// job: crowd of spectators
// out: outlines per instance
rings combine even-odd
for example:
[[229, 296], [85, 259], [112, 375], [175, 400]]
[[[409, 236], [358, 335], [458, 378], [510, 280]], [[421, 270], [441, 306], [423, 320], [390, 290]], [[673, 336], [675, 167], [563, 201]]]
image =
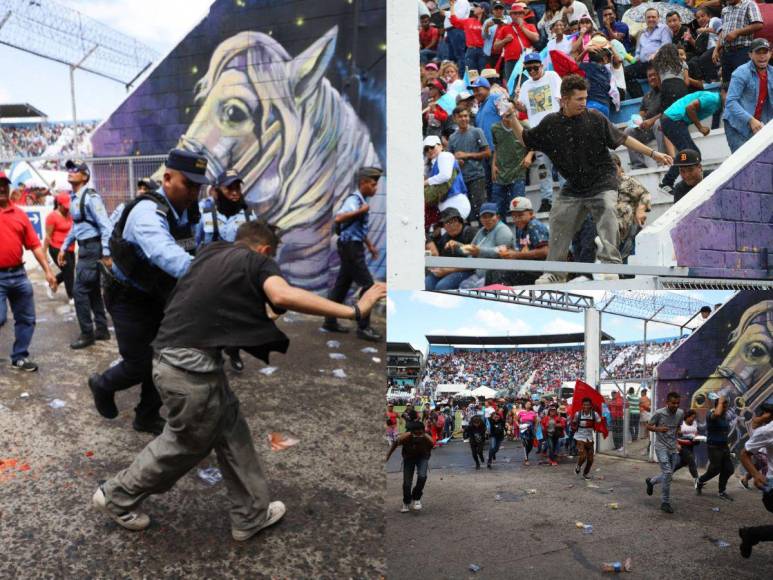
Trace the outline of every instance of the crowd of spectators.
[[[19, 158], [31, 158], [52, 155], [88, 157], [91, 153], [89, 137], [97, 126], [97, 122], [87, 122], [78, 124], [78, 131], [79, 141], [75, 140], [75, 132], [71, 124], [55, 123], [44, 123], [17, 125], [0, 125], [0, 160], [11, 160]], [[47, 169], [54, 169], [58, 168], [55, 163], [45, 165]]]
[[[496, 391], [504, 389], [519, 392], [524, 385], [528, 383], [530, 392], [555, 392], [565, 380], [571, 382], [584, 376], [584, 350], [582, 346], [543, 349], [511, 350], [458, 350], [452, 353], [429, 353], [421, 382], [422, 392], [433, 393], [439, 384], [465, 384], [467, 390], [472, 391], [481, 386], [488, 386]], [[636, 343], [628, 345], [604, 344], [601, 348], [602, 379], [623, 380], [650, 377], [655, 366], [665, 358], [679, 343], [679, 338], [668, 341], [647, 344], [647, 363], [644, 367], [645, 343]]]
[[[421, 61], [426, 251], [435, 256], [624, 263], [635, 250], [635, 237], [644, 226], [651, 207], [651, 192], [625, 171], [645, 168], [647, 155], [661, 165], [671, 165], [658, 188], [677, 202], [703, 178], [700, 148], [688, 130], [694, 125], [704, 137], [721, 126], [731, 151], [735, 151], [773, 117], [773, 71], [768, 40], [754, 38], [765, 23], [755, 0], [679, 0], [672, 3], [604, 0], [553, 0], [474, 2], [467, 0], [419, 0], [419, 34]], [[497, 282], [512, 285], [566, 281], [565, 274], [434, 268], [427, 272], [426, 287], [441, 290], [476, 287]], [[643, 97], [639, 111], [628, 120], [625, 132], [608, 120], [626, 99]], [[526, 185], [539, 185], [540, 204], [534, 207], [524, 193]], [[630, 166], [609, 151], [623, 145], [630, 150]], [[567, 199], [584, 202], [583, 208], [566, 212]], [[561, 211], [553, 208], [556, 183], [560, 189]], [[605, 147], [597, 168], [593, 162], [599, 146]], [[573, 130], [559, 119], [578, 118]], [[621, 20], [630, 9], [633, 23], [630, 27]], [[568, 108], [572, 98], [584, 101], [573, 111]], [[552, 130], [537, 130], [546, 118]], [[721, 81], [721, 90], [705, 84]], [[606, 199], [610, 190], [617, 200]]]

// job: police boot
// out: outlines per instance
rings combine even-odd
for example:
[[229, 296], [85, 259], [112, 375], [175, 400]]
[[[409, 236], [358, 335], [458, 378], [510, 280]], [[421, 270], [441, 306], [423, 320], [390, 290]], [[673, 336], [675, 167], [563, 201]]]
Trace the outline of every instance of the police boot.
[[111, 337], [109, 330], [105, 329], [103, 330], [98, 330], [95, 335], [95, 339], [98, 341], [109, 341]]
[[336, 322], [325, 322], [322, 326], [323, 329], [329, 332], [342, 333], [348, 333], [349, 329], [341, 325]]
[[94, 335], [87, 335], [81, 334], [75, 341], [70, 344], [70, 348], [76, 350], [86, 348], [94, 344], [95, 340]]

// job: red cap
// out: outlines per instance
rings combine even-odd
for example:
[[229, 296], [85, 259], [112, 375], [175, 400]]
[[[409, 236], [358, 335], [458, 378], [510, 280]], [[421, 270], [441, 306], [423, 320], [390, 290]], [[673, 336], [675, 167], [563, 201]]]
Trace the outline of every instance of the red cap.
[[56, 202], [61, 206], [69, 209], [71, 200], [69, 193], [58, 193], [55, 198]]
[[4, 180], [7, 181], [10, 185], [11, 181], [7, 176], [5, 172], [1, 171], [0, 172], [0, 180]]

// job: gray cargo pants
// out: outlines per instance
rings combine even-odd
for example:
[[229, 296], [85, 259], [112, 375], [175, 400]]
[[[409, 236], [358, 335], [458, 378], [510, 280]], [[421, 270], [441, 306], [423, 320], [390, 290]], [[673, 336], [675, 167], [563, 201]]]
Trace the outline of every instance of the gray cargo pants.
[[548, 261], [563, 261], [567, 259], [569, 247], [575, 234], [580, 228], [587, 214], [591, 214], [599, 237], [602, 243], [602, 250], [597, 253], [597, 259], [603, 263], [623, 263], [618, 249], [619, 243], [619, 232], [616, 208], [618, 192], [614, 190], [607, 190], [590, 197], [573, 197], [564, 195], [560, 193], [556, 194], [549, 216], [549, 246]]
[[168, 411], [167, 423], [162, 434], [152, 441], [139, 453], [130, 466], [105, 483], [103, 487], [108, 509], [117, 514], [136, 509], [148, 495], [162, 493], [168, 490], [183, 476], [214, 450], [228, 491], [232, 529], [248, 531], [261, 526], [266, 519], [269, 502], [269, 490], [248, 426], [239, 409], [239, 401], [228, 385], [223, 369], [210, 373], [195, 373], [179, 369], [160, 361], [156, 355], [153, 364], [153, 380]]

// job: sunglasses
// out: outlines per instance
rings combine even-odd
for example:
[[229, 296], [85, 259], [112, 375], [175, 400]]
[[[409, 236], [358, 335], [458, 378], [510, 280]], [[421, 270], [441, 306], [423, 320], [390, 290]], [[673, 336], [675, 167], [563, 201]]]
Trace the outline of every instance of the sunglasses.
[[542, 66], [540, 65], [537, 65], [533, 66], [528, 66], [524, 67], [525, 70], [529, 72], [533, 72], [539, 70], [539, 68]]

